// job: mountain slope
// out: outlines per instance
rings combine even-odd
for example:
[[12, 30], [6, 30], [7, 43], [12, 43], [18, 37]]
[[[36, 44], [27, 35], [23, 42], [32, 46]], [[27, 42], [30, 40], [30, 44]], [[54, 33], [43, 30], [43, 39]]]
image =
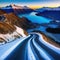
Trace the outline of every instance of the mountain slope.
[[0, 44], [3, 44], [14, 40], [19, 37], [26, 37], [28, 34], [26, 31], [21, 28], [14, 25], [8, 24], [5, 22], [0, 22]]
[[11, 4], [11, 5], [4, 7], [0, 8], [5, 11], [7, 12], [5, 13], [11, 13], [12, 12], [18, 15], [18, 14], [22, 14], [29, 13], [33, 11], [34, 10], [26, 6], [18, 6], [14, 4]]
[[33, 23], [26, 18], [24, 17], [21, 18], [14, 14], [15, 13], [12, 13], [8, 14], [4, 14], [4, 17], [7, 18], [3, 21], [10, 24], [15, 25], [22, 28], [26, 30], [27, 29], [36, 27]]
[[55, 8], [47, 7], [42, 7], [44, 8], [39, 8], [34, 11], [40, 12], [47, 11], [45, 10], [50, 11], [59, 11], [60, 9], [60, 7], [53, 7]]
[[13, 13], [8, 13], [10, 14], [4, 13], [6, 14], [0, 15], [4, 17], [1, 18], [6, 17], [1, 21], [0, 19], [0, 44], [5, 44], [3, 43], [9, 42], [16, 39], [16, 38], [21, 37], [26, 37], [28, 34], [26, 30], [31, 28], [35, 28], [36, 27], [35, 24], [34, 24], [26, 18], [24, 17], [21, 18], [16, 15]]
[[52, 19], [53, 20], [60, 20], [60, 7], [50, 8], [52, 7], [44, 7], [42, 8], [36, 9], [36, 11], [39, 12], [35, 15], [40, 16], [41, 16]]
[[0, 9], [0, 15], [7, 13], [6, 12]]
[[41, 16], [52, 19], [53, 20], [60, 20], [60, 9], [59, 11], [55, 11], [51, 10], [52, 11], [45, 10], [47, 11], [40, 12], [35, 15], [40, 16]]

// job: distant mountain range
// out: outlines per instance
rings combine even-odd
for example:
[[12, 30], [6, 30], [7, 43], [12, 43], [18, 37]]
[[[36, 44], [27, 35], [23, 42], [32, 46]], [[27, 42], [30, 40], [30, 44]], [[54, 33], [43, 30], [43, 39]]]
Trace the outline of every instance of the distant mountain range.
[[45, 7], [36, 9], [35, 11], [40, 12], [47, 11], [45, 10], [52, 11], [59, 11], [60, 10], [60, 6], [58, 7], [53, 8], [49, 7]]
[[[16, 15], [20, 14], [24, 14], [27, 13], [25, 14], [33, 12], [34, 10], [26, 6], [18, 6], [13, 4], [5, 7], [0, 8], [0, 43], [5, 44], [3, 43], [9, 42], [13, 40], [14, 40], [19, 37], [19, 38], [22, 37], [26, 37], [28, 35], [27, 30], [30, 29], [35, 28], [38, 26], [34, 23], [33, 23], [26, 18], [24, 17], [21, 18]], [[53, 8], [43, 8], [44, 11], [39, 10], [40, 11], [37, 10], [38, 13], [35, 15], [40, 16], [42, 16], [48, 18], [50, 18], [54, 20], [57, 20], [57, 22], [59, 22], [58, 19], [59, 21], [60, 19], [60, 11], [57, 7], [56, 10]], [[52, 23], [54, 22], [53, 20]], [[59, 28], [58, 30], [60, 30]], [[60, 7], [59, 6], [59, 8], [60, 8]], [[45, 9], [46, 10], [44, 10], [44, 9]]]
[[44, 8], [40, 8], [35, 11], [39, 12], [35, 15], [40, 16], [41, 16], [52, 19], [53, 20], [60, 20], [60, 7], [52, 8], [46, 7], [42, 7]]
[[33, 11], [34, 11], [34, 10], [26, 6], [18, 6], [14, 4], [11, 4], [11, 5], [4, 7], [1, 8], [1, 10], [3, 10], [7, 13], [11, 13], [12, 12], [16, 14], [22, 14], [29, 13]]

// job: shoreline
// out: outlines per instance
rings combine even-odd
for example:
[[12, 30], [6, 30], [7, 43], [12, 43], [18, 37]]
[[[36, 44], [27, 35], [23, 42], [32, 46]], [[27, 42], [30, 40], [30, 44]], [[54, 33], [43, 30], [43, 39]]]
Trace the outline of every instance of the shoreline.
[[36, 32], [42, 35], [43, 39], [47, 42], [51, 44], [56, 47], [60, 48], [60, 47], [59, 43], [53, 40], [54, 39], [50, 37], [45, 35], [45, 34], [40, 31], [34, 31], [32, 32]]
[[52, 40], [48, 37], [42, 34], [41, 34], [44, 40], [49, 43], [56, 47], [60, 48], [60, 45], [54, 41]]

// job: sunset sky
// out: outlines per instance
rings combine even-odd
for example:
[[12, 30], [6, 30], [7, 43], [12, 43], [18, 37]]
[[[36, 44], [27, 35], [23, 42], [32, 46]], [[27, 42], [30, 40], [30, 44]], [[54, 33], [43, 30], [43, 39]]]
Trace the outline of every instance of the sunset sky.
[[32, 8], [36, 8], [45, 7], [55, 7], [60, 6], [60, 0], [0, 0], [0, 7], [12, 4], [22, 5], [26, 5]]

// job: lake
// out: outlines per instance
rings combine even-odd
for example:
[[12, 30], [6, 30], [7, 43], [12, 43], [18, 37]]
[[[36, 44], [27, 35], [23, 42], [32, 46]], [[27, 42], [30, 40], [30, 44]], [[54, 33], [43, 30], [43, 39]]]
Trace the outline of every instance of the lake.
[[36, 16], [36, 14], [35, 16], [36, 12], [33, 12], [29, 14], [19, 15], [19, 17], [26, 17], [27, 18], [34, 23], [40, 23], [38, 24], [45, 23], [49, 23], [51, 20], [47, 18], [45, 18], [41, 16]]

